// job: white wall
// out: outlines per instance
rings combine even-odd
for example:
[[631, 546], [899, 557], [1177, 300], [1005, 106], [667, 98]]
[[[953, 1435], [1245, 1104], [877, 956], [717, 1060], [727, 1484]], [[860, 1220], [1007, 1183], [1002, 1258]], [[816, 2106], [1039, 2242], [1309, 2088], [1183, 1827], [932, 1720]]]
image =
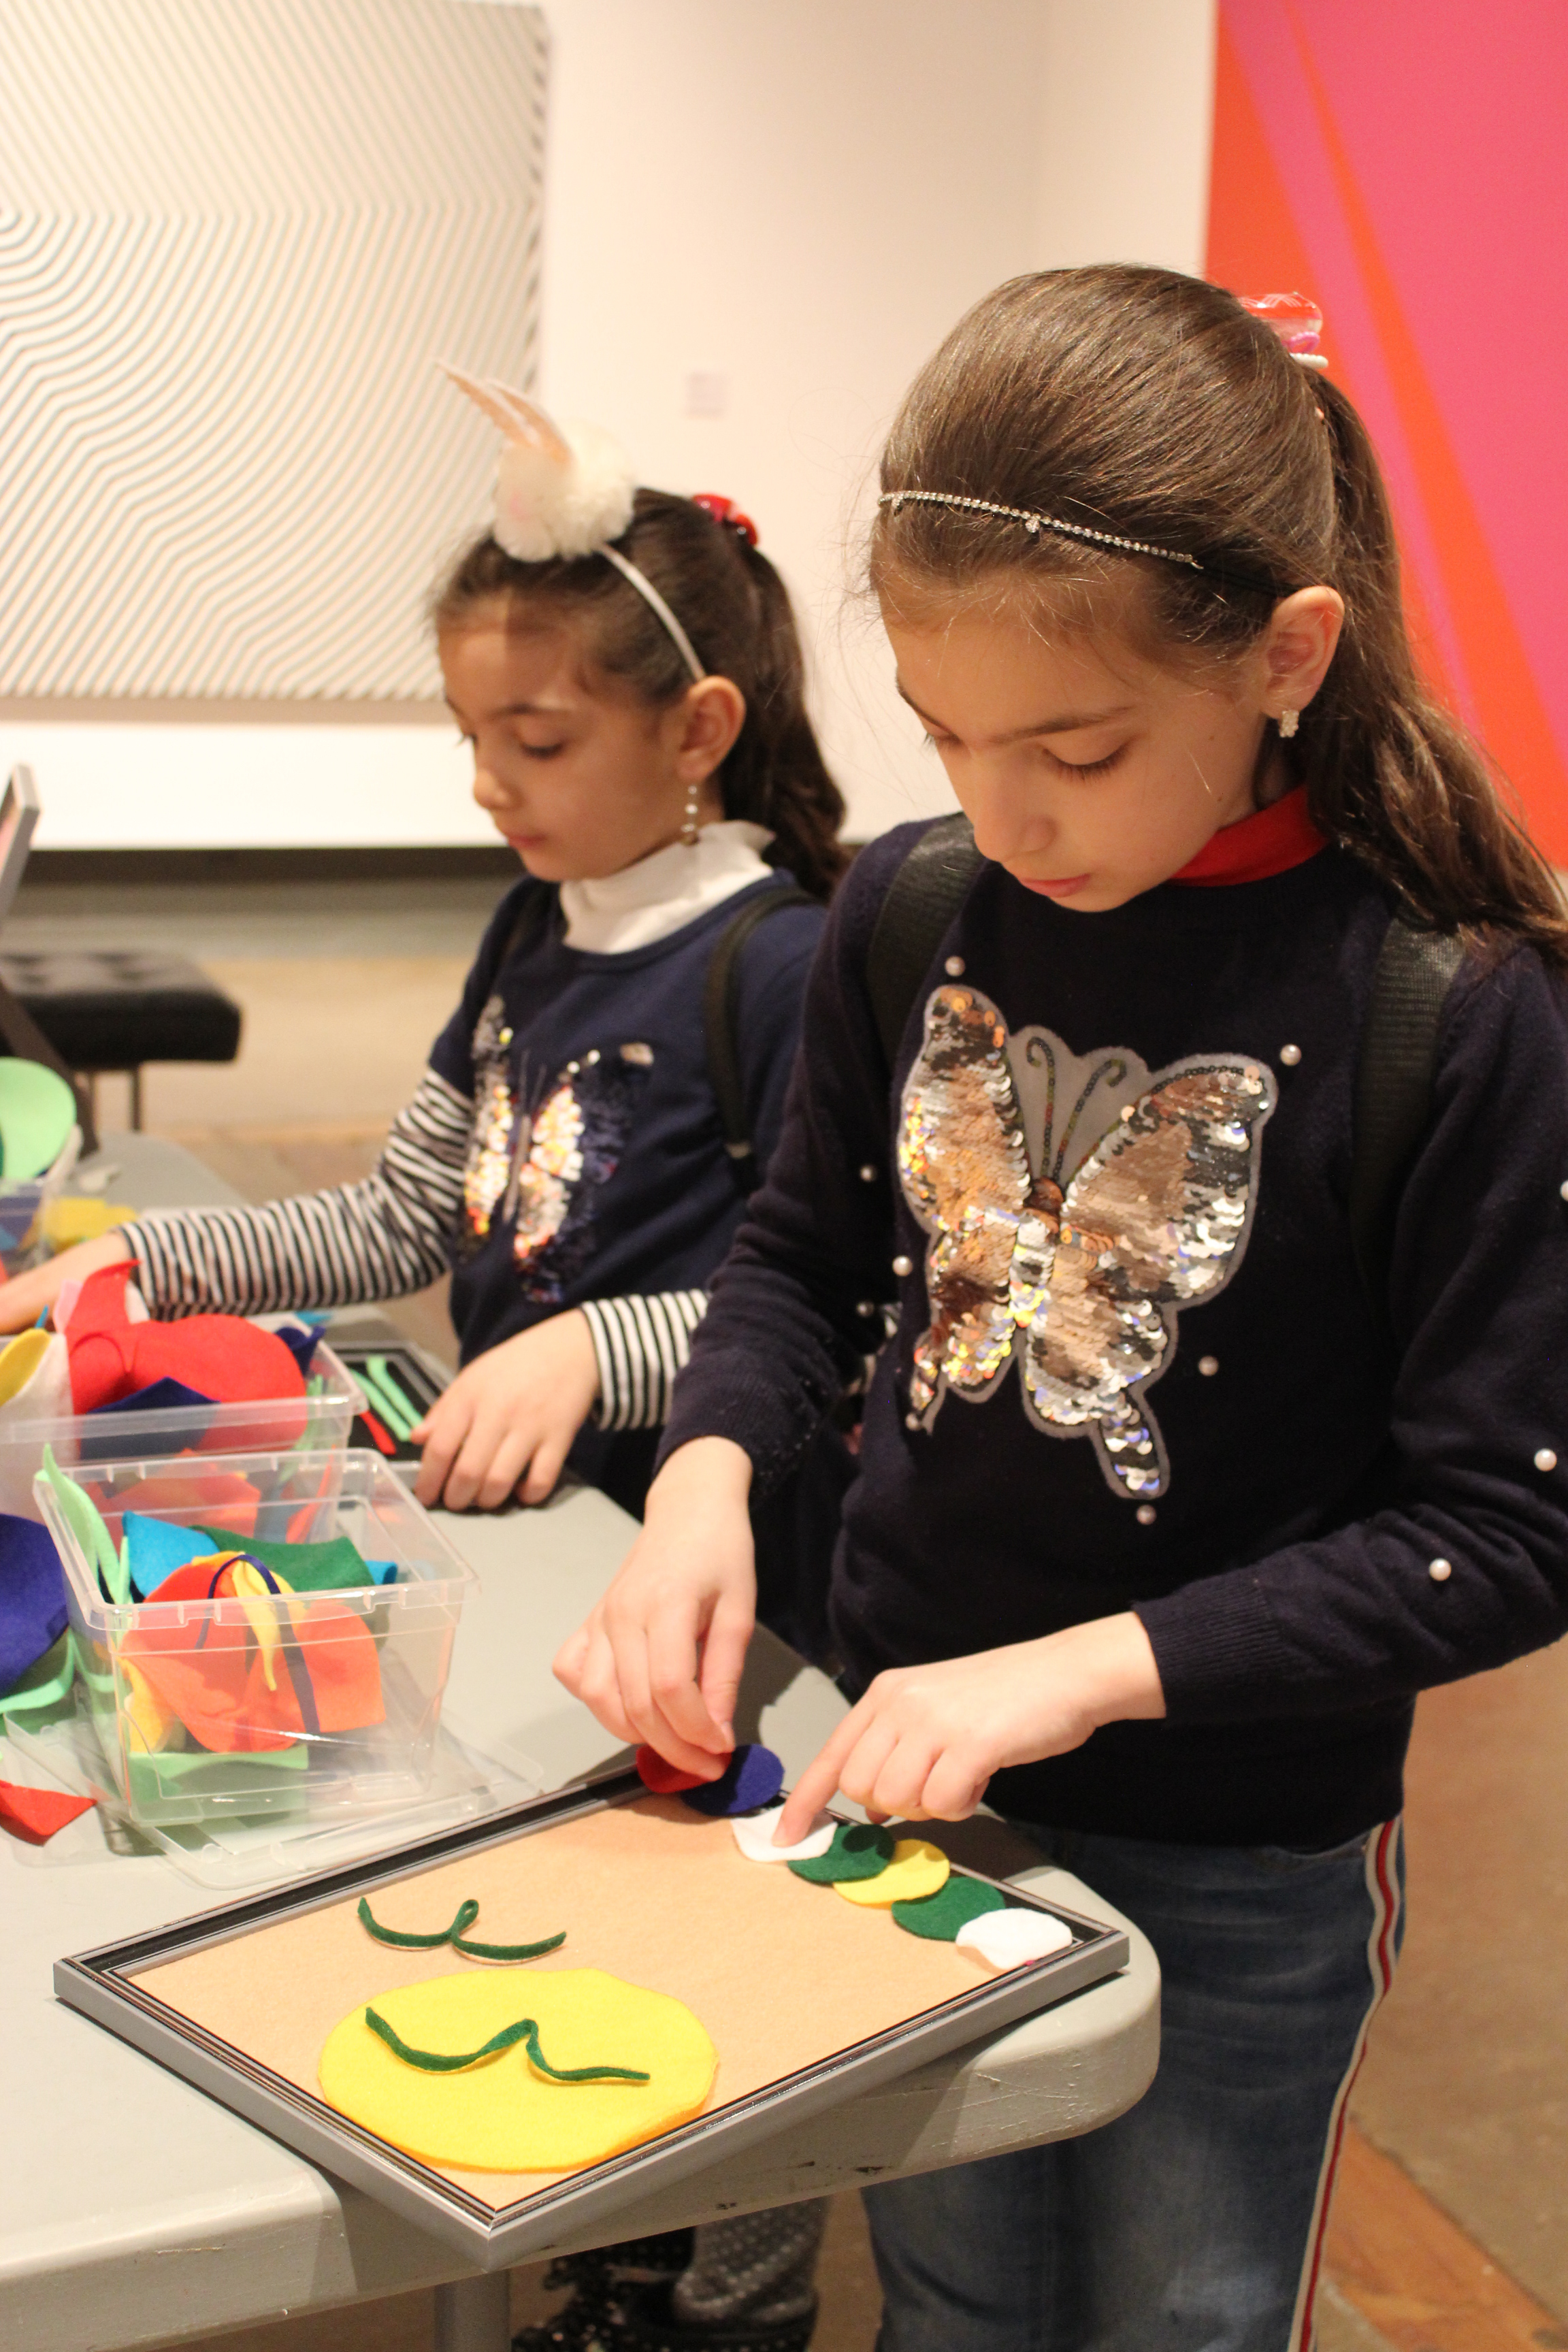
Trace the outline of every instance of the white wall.
[[[752, 514], [791, 583], [813, 646], [817, 712], [859, 836], [946, 803], [945, 788], [892, 696], [873, 621], [843, 594], [858, 509], [882, 429], [910, 374], [965, 305], [1004, 277], [1029, 268], [1108, 257], [1199, 266], [1205, 194], [1215, 0], [549, 0], [553, 51], [547, 180], [542, 398], [562, 413], [595, 415], [626, 438], [644, 478], [670, 488], [728, 491]], [[428, 724], [221, 727], [135, 720], [7, 720], [0, 705], [0, 759], [30, 758], [47, 803], [41, 842], [55, 845], [453, 842], [491, 837], [464, 800], [462, 761], [445, 729]], [[688, 378], [722, 378], [724, 414], [688, 415]]]

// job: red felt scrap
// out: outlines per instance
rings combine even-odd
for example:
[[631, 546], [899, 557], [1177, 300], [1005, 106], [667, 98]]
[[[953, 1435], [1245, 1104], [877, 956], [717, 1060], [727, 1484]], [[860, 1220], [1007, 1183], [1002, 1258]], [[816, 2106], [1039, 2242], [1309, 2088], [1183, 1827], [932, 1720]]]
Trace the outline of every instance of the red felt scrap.
[[704, 1785], [700, 1776], [685, 1771], [672, 1764], [649, 1745], [637, 1748], [635, 1759], [636, 1768], [644, 1784], [651, 1792], [662, 1794], [678, 1793]]
[[0, 1780], [0, 1823], [31, 1843], [43, 1843], [92, 1808], [93, 1800], [70, 1796], [62, 1792]]
[[[304, 1433], [306, 1381], [295, 1357], [283, 1339], [239, 1317], [210, 1315], [175, 1320], [131, 1322], [125, 1309], [125, 1288], [135, 1268], [123, 1263], [101, 1268], [84, 1283], [68, 1325], [67, 1342], [74, 1412], [80, 1414], [117, 1402], [164, 1378], [177, 1381], [218, 1402], [287, 1400], [276, 1418], [247, 1433], [247, 1443], [258, 1448], [290, 1446]], [[216, 1431], [210, 1435], [213, 1449], [226, 1442], [226, 1433]]]
[[244, 1536], [253, 1536], [262, 1490], [240, 1474], [195, 1471], [188, 1475], [164, 1475], [141, 1480], [129, 1486], [111, 1488], [104, 1483], [83, 1478], [83, 1486], [106, 1519], [111, 1538], [119, 1542], [123, 1512], [189, 1512], [203, 1524], [209, 1520]]
[[[281, 1649], [273, 1658], [273, 1687], [268, 1688], [263, 1654], [247, 1619], [222, 1622], [205, 1614], [184, 1624], [132, 1631], [121, 1644], [121, 1655], [142, 1674], [164, 1708], [176, 1716], [203, 1748], [220, 1753], [262, 1752], [286, 1747], [307, 1732], [295, 1684]], [[383, 1722], [384, 1710], [375, 1640], [362, 1617], [328, 1594], [310, 1593], [289, 1601], [278, 1611], [279, 1637], [295, 1645], [304, 1664], [320, 1732], [330, 1736]], [[173, 1570], [149, 1597], [151, 1603], [208, 1600], [216, 1573], [210, 1562], [197, 1561]]]

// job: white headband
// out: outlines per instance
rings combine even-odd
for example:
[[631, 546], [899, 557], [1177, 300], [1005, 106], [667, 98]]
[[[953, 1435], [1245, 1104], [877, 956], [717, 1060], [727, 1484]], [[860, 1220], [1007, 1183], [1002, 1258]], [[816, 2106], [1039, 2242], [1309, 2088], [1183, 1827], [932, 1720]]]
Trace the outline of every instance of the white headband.
[[507, 553], [523, 563], [597, 553], [607, 560], [643, 598], [668, 633], [695, 682], [708, 676], [685, 630], [658, 590], [635, 563], [610, 542], [623, 534], [632, 520], [636, 483], [629, 459], [614, 437], [595, 425], [577, 424], [559, 428], [523, 395], [491, 379], [481, 383], [441, 361], [443, 371], [501, 430], [504, 436], [499, 465], [493, 536]]

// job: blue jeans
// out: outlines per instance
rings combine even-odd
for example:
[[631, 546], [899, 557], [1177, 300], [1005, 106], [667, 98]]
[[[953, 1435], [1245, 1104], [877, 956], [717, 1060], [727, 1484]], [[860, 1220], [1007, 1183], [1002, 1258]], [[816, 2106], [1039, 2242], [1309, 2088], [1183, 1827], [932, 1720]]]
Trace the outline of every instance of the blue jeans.
[[1027, 1829], [1054, 1862], [1073, 1871], [1145, 1930], [1163, 1972], [1162, 2059], [1152, 2088], [1126, 2116], [1089, 2135], [868, 2189], [865, 2196], [885, 2301], [879, 2352], [1310, 2352], [1321, 2242], [1348, 2095], [1371, 2019], [1391, 1979], [1402, 1931], [1403, 1860], [1397, 1821], [1329, 1853], [1197, 1848]]

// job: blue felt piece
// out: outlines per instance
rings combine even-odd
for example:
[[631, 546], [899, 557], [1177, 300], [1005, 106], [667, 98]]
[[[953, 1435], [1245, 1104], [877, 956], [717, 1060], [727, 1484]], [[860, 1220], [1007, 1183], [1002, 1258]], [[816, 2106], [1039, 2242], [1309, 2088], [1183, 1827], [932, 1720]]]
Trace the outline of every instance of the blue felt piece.
[[41, 1524], [8, 1514], [0, 1514], [0, 1693], [6, 1691], [62, 1636], [68, 1617], [64, 1573], [51, 1538]]
[[321, 1335], [320, 1328], [311, 1327], [301, 1321], [279, 1327], [277, 1335], [293, 1354], [302, 1376], [309, 1377], [312, 1360]]
[[393, 1560], [380, 1560], [367, 1559], [364, 1564], [377, 1585], [387, 1585], [397, 1582], [398, 1570], [396, 1562]]
[[[212, 1407], [214, 1399], [171, 1376], [164, 1376], [132, 1393], [89, 1409], [84, 1418], [88, 1420], [126, 1413], [144, 1414]], [[153, 1454], [179, 1452], [191, 1447], [194, 1433], [189, 1428], [182, 1431], [151, 1432], [137, 1438], [137, 1451]], [[91, 1436], [83, 1431], [79, 1456], [82, 1462], [114, 1460], [126, 1452], [123, 1435]]]
[[136, 1512], [126, 1512], [122, 1519], [132, 1587], [136, 1599], [144, 1601], [171, 1572], [193, 1560], [210, 1556], [216, 1549], [211, 1536], [202, 1529], [182, 1527]]
[[782, 1760], [770, 1748], [744, 1742], [735, 1748], [723, 1773], [715, 1780], [680, 1791], [682, 1802], [710, 1817], [726, 1817], [752, 1811], [773, 1802], [782, 1788], [784, 1775]]

